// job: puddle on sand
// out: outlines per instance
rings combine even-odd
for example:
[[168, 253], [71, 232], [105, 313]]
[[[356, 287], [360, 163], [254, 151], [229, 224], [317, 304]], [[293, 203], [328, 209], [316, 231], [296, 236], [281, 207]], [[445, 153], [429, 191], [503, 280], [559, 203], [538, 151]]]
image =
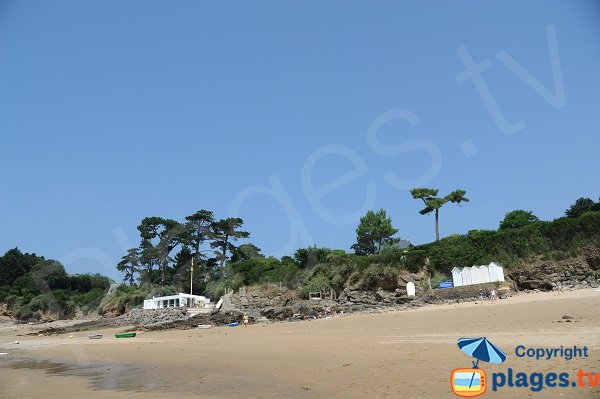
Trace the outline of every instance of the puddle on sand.
[[[2, 367], [25, 370], [40, 370], [51, 376], [75, 376], [87, 379], [89, 383], [89, 388], [95, 391], [123, 391], [143, 393], [153, 391], [158, 391], [174, 393], [193, 393], [201, 389], [207, 396], [222, 397], [225, 391], [231, 394], [250, 389], [253, 392], [266, 392], [272, 390], [272, 380], [256, 380], [251, 377], [224, 373], [206, 371], [200, 372], [197, 367], [161, 367], [146, 365], [101, 361], [102, 362], [85, 362], [37, 360], [25, 358], [19, 358], [0, 365]], [[293, 387], [294, 392], [298, 389]]]
[[14, 369], [20, 369], [43, 370], [49, 375], [58, 376], [75, 376], [87, 378], [90, 382], [90, 387], [95, 390], [137, 391], [142, 392], [153, 390], [157, 388], [156, 384], [143, 378], [142, 375], [145, 371], [152, 371], [150, 367], [141, 367], [137, 365], [118, 363], [62, 362], [55, 362], [43, 360], [16, 360], [4, 365]]

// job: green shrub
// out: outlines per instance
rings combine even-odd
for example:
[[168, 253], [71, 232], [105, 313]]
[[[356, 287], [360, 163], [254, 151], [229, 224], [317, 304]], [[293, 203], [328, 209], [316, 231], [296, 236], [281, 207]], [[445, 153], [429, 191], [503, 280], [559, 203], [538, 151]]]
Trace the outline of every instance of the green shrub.
[[[431, 284], [432, 288], [438, 288], [441, 283], [445, 281], [452, 280], [449, 276], [443, 273], [438, 272], [434, 272], [434, 273], [431, 277]], [[427, 280], [422, 280], [425, 281]]]
[[98, 307], [98, 313], [103, 314], [109, 312], [116, 312], [121, 315], [134, 307], [142, 307], [144, 299], [177, 293], [178, 290], [174, 286], [158, 287], [152, 287], [145, 285], [139, 286], [120, 284], [114, 292], [102, 298]]
[[221, 281], [209, 281], [206, 285], [205, 291], [205, 295], [210, 298], [219, 298], [225, 294], [226, 285], [224, 280], [219, 280]]
[[27, 306], [22, 306], [18, 308], [17, 308], [15, 312], [15, 317], [19, 320], [24, 320], [22, 321], [31, 320], [39, 320], [40, 318], [40, 314], [32, 310], [31, 307]]
[[329, 280], [324, 276], [316, 276], [308, 281], [302, 288], [302, 293], [305, 297], [311, 292], [317, 292], [326, 291], [331, 288]]
[[319, 248], [315, 246], [306, 248], [301, 248], [296, 251], [294, 255], [294, 258], [298, 265], [299, 269], [311, 268], [320, 263], [326, 261], [326, 257], [333, 251], [328, 248]]
[[376, 263], [371, 265], [362, 273], [358, 284], [360, 289], [376, 289], [380, 287], [385, 289], [389, 289], [397, 285], [398, 268], [386, 265]]

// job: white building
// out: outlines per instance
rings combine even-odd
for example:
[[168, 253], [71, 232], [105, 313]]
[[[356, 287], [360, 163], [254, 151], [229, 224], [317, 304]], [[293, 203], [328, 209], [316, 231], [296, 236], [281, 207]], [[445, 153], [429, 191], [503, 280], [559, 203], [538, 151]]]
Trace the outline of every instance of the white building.
[[458, 268], [456, 267], [452, 269], [452, 274], [454, 285], [455, 287], [476, 284], [500, 281], [505, 281], [503, 269], [498, 263], [492, 262], [488, 265], [474, 266], [470, 267]]
[[154, 309], [174, 307], [203, 308], [207, 308], [211, 306], [210, 299], [203, 296], [194, 295], [179, 293], [174, 295], [158, 297], [154, 297], [151, 299], [144, 299], [144, 309]]

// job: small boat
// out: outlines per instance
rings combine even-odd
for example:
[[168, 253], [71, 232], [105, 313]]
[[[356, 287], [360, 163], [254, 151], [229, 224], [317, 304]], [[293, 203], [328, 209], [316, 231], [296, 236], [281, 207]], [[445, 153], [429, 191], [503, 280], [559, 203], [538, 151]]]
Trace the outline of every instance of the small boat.
[[92, 335], [88, 335], [89, 339], [100, 339], [104, 336], [101, 334], [94, 334]]
[[234, 327], [238, 326], [238, 322], [232, 322], [227, 325], [230, 327]]
[[115, 334], [115, 337], [118, 338], [132, 338], [136, 336], [136, 333], [134, 332], [130, 332], [128, 333], [119, 333]]
[[212, 325], [208, 324], [199, 324], [198, 327], [200, 329], [208, 329], [212, 328]]

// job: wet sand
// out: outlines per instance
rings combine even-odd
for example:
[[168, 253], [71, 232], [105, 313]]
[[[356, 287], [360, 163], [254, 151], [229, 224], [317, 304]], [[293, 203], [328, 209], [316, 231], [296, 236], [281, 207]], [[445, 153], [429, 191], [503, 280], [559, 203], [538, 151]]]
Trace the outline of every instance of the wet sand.
[[[0, 351], [9, 353], [0, 357], [0, 398], [164, 398], [166, 393], [176, 397], [225, 398], [452, 398], [449, 377], [452, 368], [471, 367], [471, 358], [461, 352], [456, 346], [457, 338], [486, 336], [508, 354], [508, 360], [500, 365], [480, 364], [490, 377], [493, 372], [506, 372], [510, 366], [516, 372], [570, 372], [572, 381], [580, 368], [590, 372], [600, 372], [600, 291], [590, 289], [568, 292], [560, 297], [553, 293], [526, 294], [493, 303], [464, 303], [452, 305], [435, 305], [409, 311], [398, 311], [367, 315], [351, 315], [330, 319], [243, 327], [143, 333], [132, 339], [114, 339], [115, 329], [49, 337], [19, 336], [31, 330], [32, 326], [0, 327]], [[497, 398], [600, 398], [600, 384], [595, 388], [546, 388], [540, 392], [533, 392], [527, 388], [505, 388], [493, 393], [490, 386], [484, 397]], [[588, 346], [590, 357], [582, 359], [539, 360], [515, 357], [516, 345], [550, 348], [571, 345]], [[102, 340], [88, 340], [88, 334], [104, 333]], [[572, 321], [561, 320], [563, 315], [574, 316]]]

